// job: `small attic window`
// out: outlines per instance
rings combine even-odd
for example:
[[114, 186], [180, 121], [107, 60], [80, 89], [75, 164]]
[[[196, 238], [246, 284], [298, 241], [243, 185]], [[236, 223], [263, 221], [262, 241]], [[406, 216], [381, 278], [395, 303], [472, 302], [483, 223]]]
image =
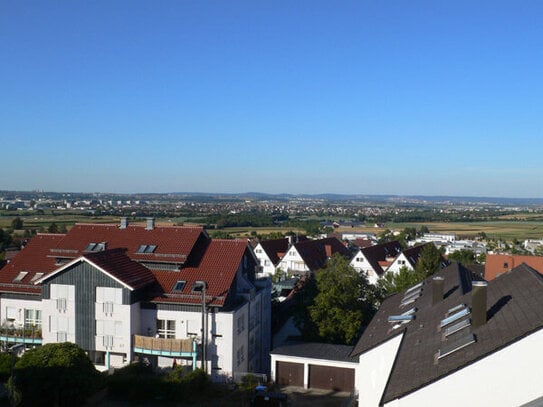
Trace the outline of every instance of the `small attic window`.
[[104, 251], [106, 248], [106, 242], [96, 243], [92, 242], [94, 243], [89, 243], [85, 249], [83, 250], [86, 252], [95, 252]]
[[42, 277], [43, 277], [44, 273], [40, 272], [36, 273], [31, 279], [30, 282], [33, 283]]
[[20, 271], [17, 276], [13, 279], [13, 282], [20, 282], [25, 278], [28, 273], [27, 271]]
[[155, 245], [147, 245], [143, 244], [145, 245], [140, 245], [136, 253], [143, 254], [153, 253], [155, 250], [157, 246]]
[[173, 291], [182, 291], [184, 288], [186, 284], [186, 281], [178, 281], [174, 284], [173, 289]]
[[89, 243], [84, 250], [84, 251], [89, 252], [90, 252], [94, 251], [97, 245], [97, 243]]

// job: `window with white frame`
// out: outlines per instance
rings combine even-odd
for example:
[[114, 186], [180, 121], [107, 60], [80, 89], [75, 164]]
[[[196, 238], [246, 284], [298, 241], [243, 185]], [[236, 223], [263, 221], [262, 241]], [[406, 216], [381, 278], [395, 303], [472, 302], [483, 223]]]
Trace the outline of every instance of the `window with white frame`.
[[96, 320], [96, 334], [98, 337], [102, 337], [102, 345], [107, 349], [113, 348], [114, 344], [114, 337], [122, 337], [123, 325], [123, 321], [105, 320]]
[[176, 325], [175, 320], [165, 320], [157, 319], [157, 333], [160, 338], [175, 338], [176, 330]]
[[25, 312], [25, 325], [27, 328], [34, 327], [37, 329], [41, 329], [42, 323], [42, 314], [41, 310], [29, 309], [25, 309], [24, 314]]

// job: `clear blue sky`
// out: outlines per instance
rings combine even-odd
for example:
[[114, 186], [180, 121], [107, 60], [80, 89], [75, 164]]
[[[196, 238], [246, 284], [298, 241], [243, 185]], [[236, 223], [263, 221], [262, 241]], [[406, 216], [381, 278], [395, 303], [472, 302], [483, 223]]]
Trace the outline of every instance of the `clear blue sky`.
[[41, 1], [3, 0], [0, 4], [0, 101], [1, 189], [88, 192], [170, 192], [177, 191], [226, 192], [406, 194], [529, 197], [543, 197], [543, 2], [530, 0], [481, 0], [235, 1]]

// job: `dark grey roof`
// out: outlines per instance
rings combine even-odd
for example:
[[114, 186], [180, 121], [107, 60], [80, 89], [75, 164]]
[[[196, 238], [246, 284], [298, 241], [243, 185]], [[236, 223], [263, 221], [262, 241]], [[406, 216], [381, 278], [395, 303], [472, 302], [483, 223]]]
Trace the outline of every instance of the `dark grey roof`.
[[[422, 290], [422, 294], [412, 306], [418, 307], [414, 320], [393, 331], [387, 321], [388, 315], [397, 315], [407, 309], [399, 306], [405, 293], [398, 294], [386, 299], [355, 347], [352, 355], [358, 355], [367, 351], [399, 334], [404, 333], [400, 347], [381, 402], [386, 403], [410, 393], [489, 355], [543, 327], [543, 278], [538, 272], [524, 264], [488, 283], [487, 300], [487, 323], [477, 328], [469, 327], [444, 339], [438, 328], [441, 320], [445, 318], [448, 309], [460, 304], [465, 304], [471, 308], [471, 279], [480, 279], [478, 276], [456, 262], [436, 274], [444, 278], [444, 299], [432, 306], [431, 278], [426, 280]], [[473, 334], [476, 342], [437, 361], [436, 354], [448, 344], [468, 334]]]
[[384, 271], [379, 262], [384, 261], [388, 258], [396, 258], [402, 251], [402, 247], [398, 241], [393, 241], [362, 248], [361, 250], [368, 262], [376, 273], [381, 276], [384, 272]]
[[275, 348], [270, 353], [272, 354], [317, 359], [351, 362], [356, 363], [359, 358], [350, 356], [353, 349], [353, 346], [322, 343], [294, 343]]

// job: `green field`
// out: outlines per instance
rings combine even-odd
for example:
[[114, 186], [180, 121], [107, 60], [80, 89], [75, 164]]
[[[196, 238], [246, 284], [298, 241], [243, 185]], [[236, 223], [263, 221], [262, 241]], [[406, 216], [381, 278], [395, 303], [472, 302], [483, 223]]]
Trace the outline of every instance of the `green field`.
[[[370, 226], [357, 228], [338, 228], [335, 232], [342, 233], [367, 232], [378, 234], [387, 229], [399, 231], [407, 227], [413, 227], [418, 229], [424, 224], [431, 232], [440, 233], [455, 233], [460, 237], [473, 237], [481, 232], [485, 232], [488, 238], [501, 239], [509, 241], [516, 239], [520, 241], [527, 239], [543, 239], [543, 220], [538, 216], [531, 216], [531, 214], [516, 215], [516, 221], [510, 217], [499, 220], [479, 222], [436, 222], [414, 223], [386, 223], [381, 229]], [[57, 213], [53, 214], [48, 213], [41, 215], [20, 216], [26, 229], [46, 230], [54, 222], [59, 226], [64, 225], [69, 229], [74, 223], [118, 223], [120, 218], [109, 216], [93, 216], [69, 213]], [[285, 233], [291, 231], [302, 234], [305, 232], [301, 229], [274, 227], [232, 227], [219, 230], [228, 234], [233, 237], [249, 237], [254, 234], [263, 235], [274, 233]], [[0, 214], [0, 228], [9, 228], [16, 214], [8, 214]], [[171, 219], [157, 219], [157, 224], [163, 223], [171, 225], [182, 224], [179, 218]], [[134, 220], [129, 220], [130, 222], [144, 224], [145, 218]], [[183, 219], [185, 224], [195, 224], [189, 219]], [[210, 230], [211, 235], [216, 230]]]

